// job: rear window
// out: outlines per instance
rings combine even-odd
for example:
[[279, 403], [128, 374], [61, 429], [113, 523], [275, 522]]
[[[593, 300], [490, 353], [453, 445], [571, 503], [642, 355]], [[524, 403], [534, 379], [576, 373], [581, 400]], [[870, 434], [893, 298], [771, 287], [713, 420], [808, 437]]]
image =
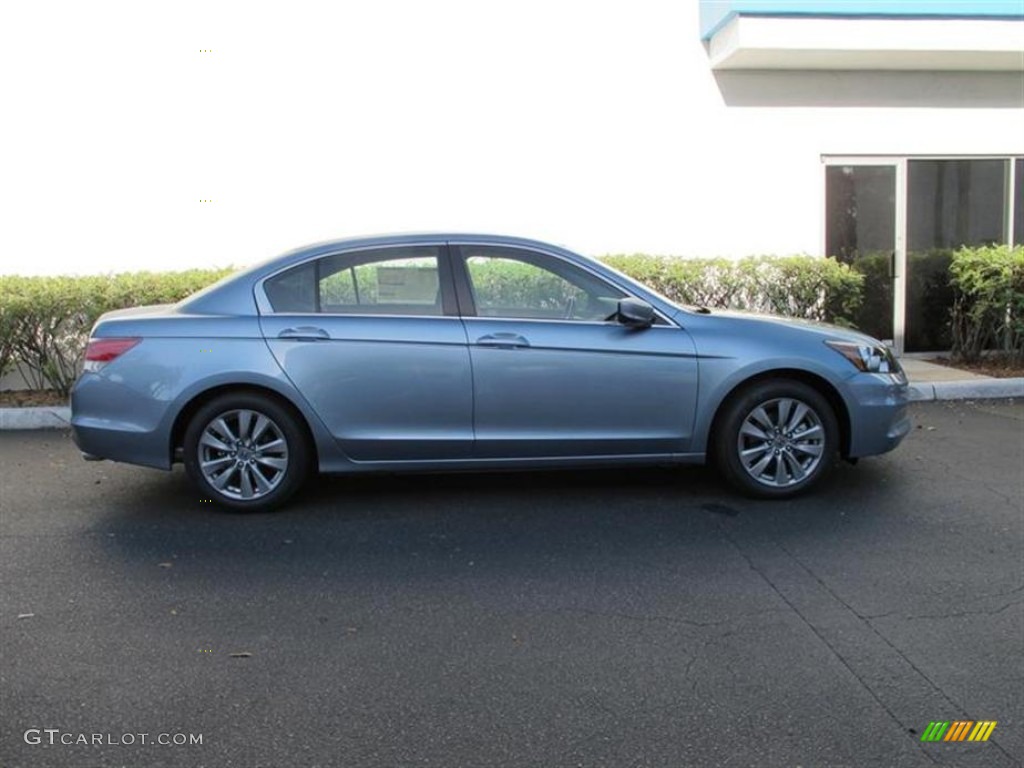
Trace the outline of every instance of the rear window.
[[264, 287], [274, 312], [286, 313], [290, 312], [339, 314], [443, 315], [439, 273], [439, 246], [417, 246], [374, 250], [327, 256], [291, 269], [267, 280]]

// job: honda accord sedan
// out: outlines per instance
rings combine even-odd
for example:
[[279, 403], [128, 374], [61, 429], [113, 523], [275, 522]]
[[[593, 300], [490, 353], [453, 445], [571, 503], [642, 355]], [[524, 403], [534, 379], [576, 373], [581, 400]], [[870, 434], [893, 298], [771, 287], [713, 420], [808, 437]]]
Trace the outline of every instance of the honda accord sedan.
[[176, 304], [108, 312], [93, 327], [82, 374], [72, 391], [72, 435], [86, 459], [105, 459], [164, 469], [181, 461], [203, 497], [237, 510], [262, 511], [282, 505], [311, 473], [481, 470], [714, 462], [738, 490], [758, 497], [787, 498], [815, 485], [841, 457], [852, 460], [893, 450], [909, 431], [906, 378], [887, 346], [854, 330], [781, 318], [680, 306], [603, 264], [554, 246], [518, 238], [452, 234], [391, 236], [336, 241], [302, 248], [237, 273]]

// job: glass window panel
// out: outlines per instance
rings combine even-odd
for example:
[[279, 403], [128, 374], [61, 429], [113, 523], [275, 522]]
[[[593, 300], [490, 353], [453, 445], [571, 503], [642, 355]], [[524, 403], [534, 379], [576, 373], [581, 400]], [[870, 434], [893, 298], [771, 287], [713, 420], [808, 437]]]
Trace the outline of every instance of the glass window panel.
[[439, 246], [393, 248], [334, 255], [298, 266], [268, 280], [265, 284], [267, 296], [275, 312], [320, 312], [334, 314], [443, 315], [439, 275]]
[[864, 276], [864, 300], [854, 320], [855, 325], [865, 332], [882, 340], [893, 340], [893, 261], [895, 250], [895, 214], [896, 168], [891, 165], [863, 165], [845, 166], [838, 165], [826, 167], [826, 254], [850, 265]]
[[437, 247], [415, 247], [330, 256], [321, 260], [318, 287], [321, 312], [333, 314], [379, 314], [442, 315], [442, 308]]
[[316, 313], [315, 263], [310, 262], [291, 269], [267, 280], [264, 285], [267, 297], [274, 311], [282, 313], [292, 312], [303, 313]]
[[553, 257], [517, 249], [496, 247], [483, 249], [462, 246], [471, 283], [478, 317], [593, 321], [604, 321], [617, 310], [617, 301], [625, 296], [622, 291], [585, 271]]
[[1005, 190], [1007, 162], [1001, 159], [985, 160], [910, 160], [908, 164], [908, 248], [911, 253], [940, 249], [953, 250], [965, 246], [1005, 243]]
[[953, 252], [960, 247], [1006, 242], [1006, 185], [1007, 161], [983, 159], [927, 160], [908, 161], [908, 200], [907, 205], [908, 253], [905, 343], [906, 351], [927, 351], [948, 350], [951, 345], [949, 322], [953, 298], [949, 278], [949, 266]]
[[1014, 160], [1015, 166], [1015, 189], [1013, 197], [1013, 203], [1014, 209], [1013, 213], [1014, 229], [1013, 245], [1015, 246], [1024, 244], [1024, 158], [1017, 158]]

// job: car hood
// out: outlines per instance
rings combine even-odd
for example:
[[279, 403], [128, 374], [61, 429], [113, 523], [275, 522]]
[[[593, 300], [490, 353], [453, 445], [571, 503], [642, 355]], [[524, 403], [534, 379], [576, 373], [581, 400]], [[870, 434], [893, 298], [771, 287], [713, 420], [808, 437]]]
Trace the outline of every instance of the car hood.
[[[868, 345], [882, 345], [881, 341], [855, 329], [817, 321], [767, 314], [734, 310], [715, 310], [701, 310], [700, 315], [734, 320], [755, 325], [774, 325], [803, 330], [816, 335], [823, 339], [833, 339]], [[680, 318], [690, 313], [681, 309]]]

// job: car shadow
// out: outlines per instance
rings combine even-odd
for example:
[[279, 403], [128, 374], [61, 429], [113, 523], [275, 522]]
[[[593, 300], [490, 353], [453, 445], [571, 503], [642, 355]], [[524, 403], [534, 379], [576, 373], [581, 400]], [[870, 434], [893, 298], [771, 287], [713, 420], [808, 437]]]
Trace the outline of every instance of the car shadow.
[[[108, 554], [129, 564], [199, 564], [195, 573], [235, 566], [244, 567], [254, 580], [304, 573], [344, 573], [340, 581], [370, 572], [381, 578], [434, 578], [459, 564], [472, 563], [478, 574], [505, 572], [522, 574], [538, 567], [615, 569], [668, 557], [695, 563], [720, 557], [735, 536], [753, 535], [780, 542], [834, 539], [841, 524], [844, 537], [875, 528], [899, 506], [884, 497], [897, 487], [894, 468], [884, 461], [839, 466], [821, 486], [805, 496], [785, 501], [754, 500], [737, 495], [710, 468], [690, 467], [534, 472], [339, 476], [315, 478], [283, 511], [241, 515], [200, 500], [180, 470], [168, 475], [147, 475], [132, 484], [131, 492], [109, 496], [96, 515], [93, 529]], [[177, 578], [188, 578], [189, 568], [178, 568]]]

